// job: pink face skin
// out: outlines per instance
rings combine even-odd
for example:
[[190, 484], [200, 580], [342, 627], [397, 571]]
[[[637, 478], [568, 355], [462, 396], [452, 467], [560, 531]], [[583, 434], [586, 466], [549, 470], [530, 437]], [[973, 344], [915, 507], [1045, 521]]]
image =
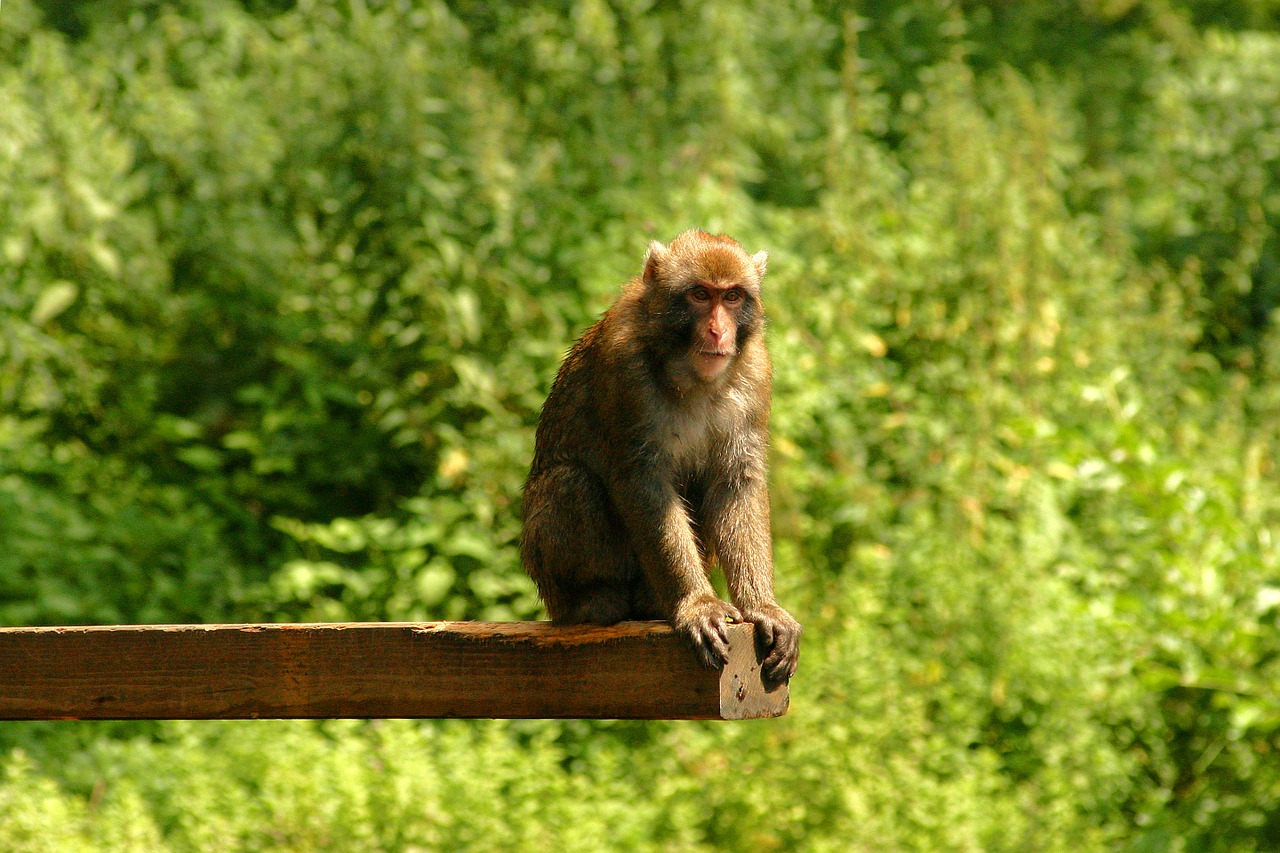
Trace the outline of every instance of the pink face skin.
[[705, 381], [714, 380], [723, 372], [737, 352], [736, 342], [737, 316], [744, 297], [741, 290], [733, 285], [705, 283], [694, 286], [687, 294], [687, 299], [698, 318], [691, 353], [692, 364], [699, 377]]

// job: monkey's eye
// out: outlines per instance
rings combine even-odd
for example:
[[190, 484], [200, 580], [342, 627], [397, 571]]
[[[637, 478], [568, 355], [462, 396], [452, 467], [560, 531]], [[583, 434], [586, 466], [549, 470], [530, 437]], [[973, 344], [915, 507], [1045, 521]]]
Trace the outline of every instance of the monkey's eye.
[[743, 296], [740, 290], [729, 290], [724, 294], [723, 298], [726, 303], [734, 304], [742, 300]]
[[709, 302], [712, 298], [709, 290], [703, 286], [695, 286], [690, 292], [690, 296], [695, 302], [704, 303]]

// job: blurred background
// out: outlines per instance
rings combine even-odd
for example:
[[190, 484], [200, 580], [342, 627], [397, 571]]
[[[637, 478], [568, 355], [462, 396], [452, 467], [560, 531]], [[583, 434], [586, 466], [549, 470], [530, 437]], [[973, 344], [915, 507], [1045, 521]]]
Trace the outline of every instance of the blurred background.
[[771, 482], [780, 599], [808, 628], [788, 718], [758, 723], [481, 722], [9, 723], [0, 728], [0, 848], [13, 851], [594, 850], [1013, 850], [1247, 851], [1280, 848], [1280, 329], [1280, 3], [1275, 0], [933, 0], [382, 2], [3, 0], [0, 40], [0, 624], [543, 618], [517, 557], [520, 494], [539, 408], [563, 353], [640, 267], [646, 243], [697, 225], [771, 253], [766, 292], [776, 373]]

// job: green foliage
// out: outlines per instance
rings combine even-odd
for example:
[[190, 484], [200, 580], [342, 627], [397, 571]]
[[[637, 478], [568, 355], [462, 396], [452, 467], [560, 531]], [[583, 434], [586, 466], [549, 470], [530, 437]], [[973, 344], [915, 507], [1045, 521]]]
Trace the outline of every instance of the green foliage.
[[1268, 328], [1269, 313], [1280, 305], [1280, 241], [1275, 236], [1280, 220], [1280, 135], [1273, 118], [1280, 109], [1280, 47], [1274, 38], [1258, 33], [1231, 35], [1212, 33], [1188, 70], [1165, 68], [1152, 84], [1154, 108], [1147, 124], [1153, 143], [1135, 157], [1129, 171], [1142, 184], [1133, 220], [1149, 251], [1179, 266], [1188, 264], [1204, 274], [1208, 302], [1204, 336], [1207, 347], [1251, 365], [1260, 339]]
[[636, 270], [645, 242], [697, 224], [771, 252], [767, 293], [776, 370], [772, 488], [780, 597], [808, 627], [791, 717], [757, 726], [593, 722], [57, 725], [8, 728], [0, 795], [0, 847], [7, 850], [847, 849], [1252, 850], [1280, 845], [1280, 489], [1275, 482], [1280, 404], [1279, 268], [1280, 44], [1274, 3], [863, 3], [856, 14], [839, 3], [451, 2], [76, 4], [6, 0], [0, 33], [0, 349], [0, 620], [7, 624], [263, 619], [532, 619], [539, 605], [518, 564], [519, 498], [538, 410], [562, 352]]

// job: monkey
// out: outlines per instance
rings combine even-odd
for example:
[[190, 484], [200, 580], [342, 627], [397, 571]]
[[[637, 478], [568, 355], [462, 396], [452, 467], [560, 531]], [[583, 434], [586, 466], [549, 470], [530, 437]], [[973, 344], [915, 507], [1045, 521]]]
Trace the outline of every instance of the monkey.
[[[562, 363], [540, 414], [531, 469], [524, 488], [521, 558], [555, 624], [611, 624], [630, 619], [665, 619], [686, 638], [707, 668], [721, 669], [728, 658], [727, 622], [753, 622], [766, 681], [789, 681], [797, 666], [801, 625], [775, 601], [766, 462], [772, 369], [765, 343], [761, 282], [766, 270], [767, 252], [750, 255], [732, 238], [695, 229], [680, 234], [668, 245], [650, 242], [641, 274], [628, 282], [614, 304], [574, 344]], [[719, 599], [708, 577], [714, 564], [722, 569], [732, 603]]]

